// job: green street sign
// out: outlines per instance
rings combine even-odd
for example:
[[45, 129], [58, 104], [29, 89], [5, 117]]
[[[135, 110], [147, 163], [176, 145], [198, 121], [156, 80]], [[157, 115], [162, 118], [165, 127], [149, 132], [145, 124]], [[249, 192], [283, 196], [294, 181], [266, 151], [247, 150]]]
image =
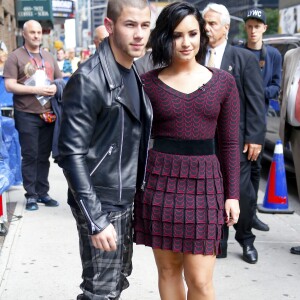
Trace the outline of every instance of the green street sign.
[[37, 0], [33, 1], [27, 0], [17, 0], [16, 3], [16, 16], [18, 21], [36, 20], [37, 21], [47, 21], [53, 23], [52, 6], [52, 0]]

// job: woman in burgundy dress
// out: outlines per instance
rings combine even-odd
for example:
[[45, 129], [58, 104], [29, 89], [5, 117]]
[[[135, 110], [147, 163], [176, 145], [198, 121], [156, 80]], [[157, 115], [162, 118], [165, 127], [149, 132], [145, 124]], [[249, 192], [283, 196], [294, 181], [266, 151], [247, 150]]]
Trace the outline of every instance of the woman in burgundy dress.
[[[149, 153], [144, 191], [138, 191], [135, 200], [134, 226], [136, 243], [152, 247], [158, 269], [160, 297], [164, 300], [204, 300], [214, 299], [213, 272], [216, 256], [220, 251], [221, 228], [225, 221], [229, 227], [237, 222], [239, 214], [239, 98], [234, 78], [228, 73], [222, 70], [206, 68], [199, 63], [206, 50], [207, 38], [204, 28], [205, 24], [198, 10], [191, 3], [177, 2], [164, 8], [158, 18], [150, 39], [154, 64], [166, 67], [151, 71], [142, 76], [145, 89], [152, 103], [154, 115], [152, 133], [154, 144]], [[182, 271], [188, 288], [187, 297], [183, 281]], [[216, 150], [215, 140], [218, 146]]]

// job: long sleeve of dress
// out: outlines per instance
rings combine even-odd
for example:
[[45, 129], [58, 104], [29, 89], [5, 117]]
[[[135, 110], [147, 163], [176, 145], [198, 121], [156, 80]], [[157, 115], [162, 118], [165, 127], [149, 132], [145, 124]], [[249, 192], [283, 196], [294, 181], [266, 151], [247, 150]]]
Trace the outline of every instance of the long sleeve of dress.
[[240, 103], [238, 91], [233, 77], [228, 75], [227, 92], [227, 96], [222, 103], [217, 125], [219, 157], [220, 162], [223, 175], [225, 194], [225, 199], [239, 199], [239, 184], [236, 183], [239, 181], [240, 171], [239, 142], [239, 131], [240, 109]]

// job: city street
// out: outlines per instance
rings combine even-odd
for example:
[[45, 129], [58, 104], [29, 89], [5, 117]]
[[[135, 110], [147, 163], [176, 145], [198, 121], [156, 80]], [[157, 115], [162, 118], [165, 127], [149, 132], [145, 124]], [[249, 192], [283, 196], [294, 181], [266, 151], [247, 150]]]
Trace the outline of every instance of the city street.
[[[16, 202], [15, 217], [11, 223], [0, 254], [0, 300], [67, 300], [76, 299], [76, 295], [81, 292], [79, 288], [81, 271], [76, 226], [66, 201], [67, 186], [62, 172], [56, 164], [52, 164], [50, 174], [51, 189], [50, 194], [60, 202], [60, 206], [56, 208], [48, 208], [41, 205], [38, 211], [26, 211], [22, 187], [13, 187], [8, 193], [8, 201]], [[290, 247], [300, 245], [300, 202], [296, 199], [295, 186], [295, 180], [292, 174], [288, 174], [290, 208], [296, 209], [294, 214], [259, 214], [260, 218], [270, 226], [271, 230], [267, 232], [254, 231], [257, 236], [255, 244], [259, 254], [258, 264], [253, 265], [247, 264], [241, 258], [242, 250], [234, 239], [234, 230], [231, 229], [227, 259], [217, 259], [214, 280], [216, 291], [216, 299], [225, 300], [263, 300], [300, 299], [299, 279], [300, 275], [300, 256], [289, 254]], [[156, 268], [151, 249], [140, 246], [134, 246], [134, 271], [129, 279], [131, 286], [122, 295], [122, 300], [159, 300]], [[268, 170], [264, 170], [259, 197], [262, 201], [264, 194]]]
[[[271, 228], [268, 232], [253, 230], [256, 237], [254, 245], [258, 252], [258, 263], [250, 264], [243, 261], [243, 250], [236, 240], [234, 226], [229, 229], [227, 258], [216, 259], [214, 273], [215, 300], [300, 300], [300, 255], [290, 254], [291, 247], [300, 246], [300, 205], [293, 165], [296, 161], [294, 145], [298, 138], [299, 120], [297, 80], [300, 70], [296, 51], [286, 54], [288, 50], [300, 48], [300, 0], [220, 0], [217, 5], [209, 0], [186, 0], [173, 7], [175, 0], [135, 1], [100, 0], [0, 0], [0, 57], [1, 161], [5, 167], [0, 174], [3, 183], [0, 195], [0, 300], [75, 300], [82, 292], [80, 288], [82, 270], [76, 224], [67, 201], [67, 183], [62, 171], [52, 159], [49, 177], [50, 187], [49, 195], [60, 203], [49, 201], [43, 189], [45, 185], [45, 151], [52, 145], [58, 152], [58, 134], [64, 143], [59, 148], [64, 154], [89, 152], [83, 159], [94, 165], [91, 174], [94, 188], [100, 191], [102, 202], [111, 195], [115, 195], [116, 187], [122, 188], [118, 205], [132, 190], [134, 177], [130, 172], [131, 168], [139, 169], [143, 159], [142, 155], [148, 133], [161, 140], [157, 145], [157, 151], [196, 155], [219, 153], [224, 161], [220, 172], [225, 171], [229, 198], [238, 193], [236, 172], [238, 161], [236, 150], [238, 129], [240, 143], [249, 143], [248, 153], [254, 158], [264, 154], [263, 165], [257, 203], [263, 206], [268, 183], [268, 178], [275, 145], [279, 138], [279, 125], [286, 122], [284, 133], [287, 140], [284, 146], [285, 165], [276, 166], [270, 190], [276, 205], [286, 195], [279, 195], [278, 171], [289, 170], [286, 174], [288, 209], [270, 213], [257, 212], [257, 217]], [[219, 214], [190, 213], [194, 207], [202, 205], [202, 198], [216, 197], [213, 186], [220, 190], [219, 170], [213, 160], [203, 159], [179, 160], [168, 154], [153, 156], [153, 173], [180, 174], [178, 179], [168, 177], [152, 181], [162, 190], [176, 190], [180, 193], [198, 193], [195, 203], [183, 205], [176, 200], [175, 212], [164, 218], [189, 223], [195, 218], [215, 222]], [[128, 279], [130, 284], [118, 300], [160, 300], [157, 269], [151, 247], [133, 245], [133, 272]], [[192, 234], [189, 228], [163, 226], [162, 231], [178, 236]], [[242, 169], [241, 176], [245, 203], [252, 198], [252, 188], [248, 186]], [[138, 75], [131, 66], [134, 58], [139, 75], [156, 66], [161, 69], [140, 81]], [[22, 166], [28, 199], [27, 208], [22, 185], [6, 187], [21, 182], [21, 176], [14, 176]], [[168, 205], [168, 197], [153, 193], [154, 200]], [[82, 191], [80, 180], [71, 174], [71, 182]], [[223, 141], [218, 145], [215, 135], [215, 126]], [[82, 168], [71, 166], [78, 176], [82, 176]], [[236, 223], [236, 208], [232, 208], [231, 220]], [[143, 83], [151, 101], [144, 100]], [[8, 115], [10, 129], [6, 132], [5, 119]], [[154, 121], [151, 128], [151, 103], [153, 107]], [[89, 208], [84, 205], [85, 214], [89, 215]], [[208, 236], [214, 228], [207, 226]], [[35, 171], [32, 161], [37, 158]], [[188, 196], [183, 195], [184, 201], [188, 202]], [[111, 208], [115, 203], [105, 203]], [[197, 232], [206, 230], [204, 225]], [[53, 139], [51, 129], [55, 125]], [[184, 184], [187, 176], [190, 184]], [[95, 296], [92, 300], [104, 300]], [[194, 169], [199, 164], [198, 174]], [[248, 238], [244, 232], [240, 237]], [[218, 73], [215, 68], [224, 69]], [[96, 274], [93, 279], [100, 280]], [[167, 151], [174, 146], [174, 151]]]

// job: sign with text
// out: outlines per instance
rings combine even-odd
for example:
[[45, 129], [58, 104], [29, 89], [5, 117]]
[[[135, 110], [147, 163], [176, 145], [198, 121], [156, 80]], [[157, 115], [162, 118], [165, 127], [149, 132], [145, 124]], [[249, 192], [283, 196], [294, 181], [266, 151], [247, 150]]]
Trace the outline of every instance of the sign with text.
[[72, 18], [75, 18], [74, 12], [75, 8], [75, 4], [74, 1], [70, 0], [52, 0], [52, 3], [53, 17]]
[[40, 21], [52, 21], [52, 11], [51, 0], [37, 0], [33, 1], [27, 0], [17, 0], [16, 3], [16, 8], [17, 20], [20, 21], [25, 21], [33, 19], [33, 20]]

